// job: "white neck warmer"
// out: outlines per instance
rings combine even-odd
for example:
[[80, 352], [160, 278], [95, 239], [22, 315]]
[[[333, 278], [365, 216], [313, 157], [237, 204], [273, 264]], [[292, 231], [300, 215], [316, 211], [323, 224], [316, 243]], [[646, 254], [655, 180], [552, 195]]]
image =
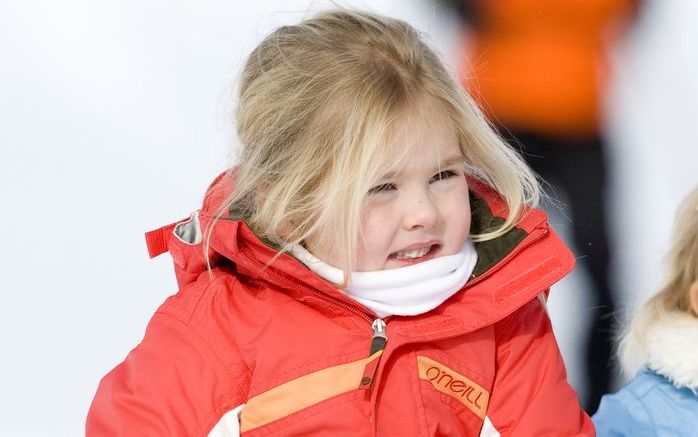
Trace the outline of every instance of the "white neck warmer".
[[[352, 272], [350, 276], [349, 287], [341, 291], [351, 298], [375, 312], [381, 318], [393, 315], [418, 315], [434, 309], [462, 288], [472, 273], [477, 261], [477, 254], [472, 243], [469, 239], [457, 254], [438, 257], [420, 263], [401, 268], [366, 272]], [[292, 254], [315, 273], [331, 283], [338, 284], [343, 282], [343, 271], [325, 263], [314, 256], [300, 245], [294, 245], [291, 250]]]

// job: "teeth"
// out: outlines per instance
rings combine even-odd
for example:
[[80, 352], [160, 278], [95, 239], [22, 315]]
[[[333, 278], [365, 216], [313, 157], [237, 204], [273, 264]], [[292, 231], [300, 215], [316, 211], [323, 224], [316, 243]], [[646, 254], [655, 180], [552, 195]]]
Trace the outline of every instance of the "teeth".
[[431, 246], [425, 248], [416, 250], [406, 251], [401, 251], [396, 253], [396, 259], [412, 259], [421, 257], [427, 254], [431, 250]]

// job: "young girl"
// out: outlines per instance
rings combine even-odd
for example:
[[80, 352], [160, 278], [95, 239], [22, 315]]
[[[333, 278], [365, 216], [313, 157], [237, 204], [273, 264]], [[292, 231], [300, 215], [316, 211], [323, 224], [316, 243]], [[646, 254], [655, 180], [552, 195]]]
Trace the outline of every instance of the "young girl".
[[574, 258], [548, 226], [544, 214], [532, 208], [539, 194], [536, 180], [517, 155], [505, 146], [413, 28], [399, 20], [339, 9], [272, 32], [252, 53], [242, 73], [236, 126], [243, 145], [238, 166], [212, 183], [201, 209], [186, 220], [148, 234], [151, 256], [168, 250], [174, 259], [180, 290], [156, 311], [139, 346], [102, 380], [87, 420], [88, 435], [456, 435], [593, 435], [593, 428], [566, 379], [565, 371], [544, 306], [546, 290], [573, 267]]
[[672, 244], [668, 259], [669, 273], [663, 288], [639, 310], [622, 340], [620, 348], [620, 359], [626, 373], [635, 376], [629, 384], [613, 395], [604, 396], [598, 411], [593, 418], [600, 436], [642, 435], [695, 436], [698, 431], [698, 187], [685, 200], [679, 212], [675, 226]]

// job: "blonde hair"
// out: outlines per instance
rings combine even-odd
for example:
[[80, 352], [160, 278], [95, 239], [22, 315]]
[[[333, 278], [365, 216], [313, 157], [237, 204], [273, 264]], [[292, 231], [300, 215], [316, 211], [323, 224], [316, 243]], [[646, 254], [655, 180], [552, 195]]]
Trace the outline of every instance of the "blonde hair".
[[673, 230], [670, 250], [666, 257], [667, 273], [659, 292], [653, 296], [639, 309], [621, 338], [619, 349], [619, 358], [624, 371], [629, 376], [634, 375], [641, 366], [645, 363], [647, 354], [646, 344], [646, 335], [650, 326], [659, 321], [668, 319], [677, 313], [691, 313], [689, 290], [693, 283], [698, 280], [698, 188], [695, 188], [683, 201], [677, 215]]
[[507, 203], [510, 213], [503, 226], [472, 237], [476, 241], [496, 238], [515, 226], [525, 206], [538, 203], [539, 189], [535, 177], [518, 155], [497, 136], [473, 101], [448, 73], [436, 54], [427, 46], [418, 32], [405, 22], [364, 12], [339, 9], [320, 13], [295, 25], [281, 27], [264, 39], [252, 52], [242, 72], [236, 116], [237, 130], [242, 144], [236, 174], [235, 190], [222, 206], [221, 214], [244, 220], [257, 236], [284, 251], [312, 236], [321, 241], [333, 241], [339, 250], [339, 266], [348, 274], [351, 270], [360, 229], [360, 212], [367, 193], [389, 166], [406, 157], [407, 151], [391, 139], [405, 119], [418, 114], [453, 129], [458, 139], [467, 172], [499, 192]]

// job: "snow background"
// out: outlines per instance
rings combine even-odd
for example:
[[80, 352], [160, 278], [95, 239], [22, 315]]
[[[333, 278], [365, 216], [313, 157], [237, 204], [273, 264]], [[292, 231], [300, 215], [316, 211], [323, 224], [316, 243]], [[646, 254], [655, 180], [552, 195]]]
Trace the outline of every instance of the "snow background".
[[[149, 261], [142, 233], [184, 217], [197, 208], [208, 182], [228, 165], [235, 142], [231, 119], [235, 81], [244, 60], [256, 43], [275, 27], [295, 21], [330, 2], [293, 0], [264, 2], [128, 0], [117, 2], [77, 0], [0, 0], [0, 244], [0, 376], [0, 436], [82, 435], [87, 410], [100, 379], [139, 342], [152, 311], [177, 288], [168, 255]], [[629, 311], [656, 288], [676, 204], [698, 181], [698, 36], [696, 0], [646, 0], [646, 9], [626, 45], [618, 50], [615, 87], [609, 95], [609, 154], [614, 172], [609, 215], [612, 219], [618, 288]], [[585, 389], [577, 359], [589, 305], [584, 296], [585, 277], [581, 268], [554, 289], [549, 306], [572, 382], [580, 390]], [[404, 19], [429, 34], [435, 47], [453, 60], [456, 22], [426, 0], [336, 1]], [[564, 235], [568, 227], [562, 215], [550, 219]]]

